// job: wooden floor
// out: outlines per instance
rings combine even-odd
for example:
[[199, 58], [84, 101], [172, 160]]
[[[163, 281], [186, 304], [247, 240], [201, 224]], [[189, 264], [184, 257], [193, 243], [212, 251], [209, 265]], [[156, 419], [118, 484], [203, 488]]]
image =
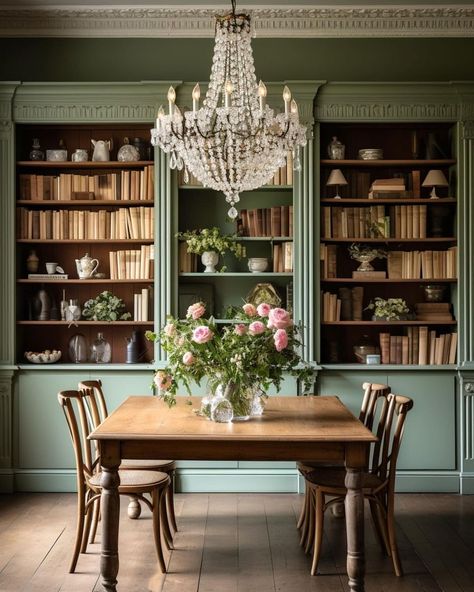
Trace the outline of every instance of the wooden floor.
[[[179, 531], [169, 563], [169, 573], [164, 577], [157, 571], [149, 511], [136, 522], [126, 518], [126, 503], [122, 502], [119, 592], [346, 592], [344, 521], [327, 514], [320, 576], [309, 576], [310, 560], [300, 549], [295, 524], [302, 496], [282, 494], [183, 494], [176, 496]], [[397, 497], [397, 516], [399, 544], [406, 575], [401, 579], [392, 575], [390, 560], [381, 555], [368, 521], [366, 531], [367, 569], [366, 592], [474, 592], [474, 496], [404, 494]], [[80, 556], [77, 574], [67, 574], [75, 527], [75, 496], [71, 494], [17, 494], [13, 496], [0, 496], [0, 592], [98, 592], [102, 589], [98, 582], [99, 544], [90, 545], [88, 553]]]

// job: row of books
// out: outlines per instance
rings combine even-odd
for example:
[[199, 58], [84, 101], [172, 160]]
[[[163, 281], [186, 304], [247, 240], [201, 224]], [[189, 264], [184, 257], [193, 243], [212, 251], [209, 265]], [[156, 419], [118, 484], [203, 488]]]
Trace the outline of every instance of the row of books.
[[198, 259], [196, 254], [190, 253], [187, 250], [187, 242], [179, 242], [178, 247], [178, 273], [188, 273], [197, 272], [198, 263]]
[[368, 238], [374, 236], [374, 226], [385, 236], [384, 225], [385, 207], [380, 206], [360, 207], [332, 207], [324, 206], [322, 209], [322, 224], [321, 233], [324, 238]]
[[110, 279], [114, 280], [145, 279], [153, 279], [154, 275], [154, 245], [142, 245], [140, 249], [129, 250], [109, 251]]
[[418, 327], [406, 327], [406, 335], [393, 335], [384, 332], [379, 334], [382, 364], [396, 364], [431, 365], [456, 364], [457, 336], [456, 332], [442, 334], [438, 335], [436, 330], [431, 330], [426, 326]]
[[237, 222], [237, 233], [239, 236], [258, 237], [293, 237], [293, 205], [285, 205], [283, 206], [274, 206], [269, 208], [243, 209], [240, 212], [240, 216]]
[[379, 237], [396, 238], [426, 238], [427, 228], [427, 205], [416, 205], [390, 206], [387, 216], [385, 206], [381, 205], [365, 207], [335, 207], [323, 206], [322, 211], [322, 238], [375, 238]]
[[449, 279], [457, 277], [457, 247], [454, 246], [444, 251], [392, 251], [388, 254], [387, 265], [388, 275], [389, 279]]
[[323, 322], [332, 322], [341, 320], [341, 300], [336, 296], [338, 295], [328, 292], [321, 292], [321, 318]]
[[285, 242], [281, 243], [273, 244], [273, 272], [293, 272], [293, 242]]
[[55, 175], [19, 174], [18, 195], [20, 200], [72, 200], [76, 199], [87, 200], [154, 200], [154, 165], [149, 165], [140, 170], [123, 170], [117, 173], [106, 173], [90, 175], [82, 174], [63, 173]]
[[337, 278], [337, 245], [329, 245], [321, 242], [320, 247], [321, 277], [323, 279], [330, 279]]
[[[293, 155], [289, 151], [286, 164], [276, 171], [272, 179], [267, 182], [266, 186], [289, 186], [293, 184]], [[202, 184], [193, 174], [188, 172], [188, 179], [185, 183], [185, 175], [184, 171], [181, 171], [179, 177], [179, 185], [196, 186], [202, 186]]]
[[22, 239], [50, 239], [61, 240], [68, 239], [72, 240], [103, 239], [154, 239], [154, 207], [131, 207], [129, 208], [120, 208], [114, 211], [102, 210], [30, 210], [23, 208], [17, 208], [17, 238]]
[[142, 288], [141, 292], [133, 294], [133, 320], [139, 322], [153, 321], [153, 289], [151, 286], [146, 288]]

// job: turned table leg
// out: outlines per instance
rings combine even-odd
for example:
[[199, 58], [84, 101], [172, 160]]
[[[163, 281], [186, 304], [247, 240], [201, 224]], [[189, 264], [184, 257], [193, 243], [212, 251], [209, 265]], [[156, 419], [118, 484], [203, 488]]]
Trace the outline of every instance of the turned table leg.
[[349, 579], [349, 588], [351, 592], [364, 592], [365, 557], [364, 546], [364, 499], [362, 489], [362, 474], [359, 469], [347, 468], [345, 483], [347, 490], [345, 501], [346, 524], [347, 540], [347, 571]]
[[113, 463], [108, 459], [109, 466], [102, 466], [101, 489], [102, 487], [101, 500], [102, 532], [101, 543], [101, 555], [100, 564], [101, 582], [103, 587], [106, 592], [116, 592], [117, 580], [117, 576], [119, 567], [118, 546], [120, 499], [118, 490], [120, 482], [118, 472], [119, 460]]

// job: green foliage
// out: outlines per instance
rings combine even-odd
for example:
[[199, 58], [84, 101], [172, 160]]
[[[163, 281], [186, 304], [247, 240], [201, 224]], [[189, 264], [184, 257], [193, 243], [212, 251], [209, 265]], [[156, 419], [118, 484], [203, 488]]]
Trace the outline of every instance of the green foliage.
[[380, 297], [376, 297], [373, 302], [372, 300], [366, 308], [366, 309], [375, 311], [374, 312], [375, 317], [383, 318], [389, 321], [392, 320], [400, 320], [400, 317], [409, 313], [409, 309], [404, 299], [400, 298], [394, 298], [384, 299]]
[[181, 232], [176, 235], [178, 239], [185, 240], [187, 244], [187, 252], [201, 255], [207, 251], [214, 251], [223, 255], [228, 251], [234, 254], [236, 258], [241, 259], [244, 255], [244, 249], [237, 239], [236, 235], [222, 235], [217, 227]]
[[127, 320], [131, 318], [131, 314], [127, 312], [124, 312], [125, 306], [124, 301], [109, 291], [102, 291], [95, 299], [91, 299], [85, 302], [82, 314], [84, 318], [99, 321], [108, 321]]

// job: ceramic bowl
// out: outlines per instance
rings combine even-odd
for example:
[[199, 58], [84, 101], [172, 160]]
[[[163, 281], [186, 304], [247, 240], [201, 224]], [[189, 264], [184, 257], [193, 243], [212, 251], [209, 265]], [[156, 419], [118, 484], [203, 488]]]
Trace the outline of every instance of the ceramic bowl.
[[358, 153], [359, 157], [359, 159], [366, 160], [376, 160], [383, 159], [383, 150], [381, 149], [373, 148], [369, 148], [367, 149], [360, 149]]
[[60, 350], [45, 350], [42, 352], [33, 352], [31, 351], [25, 352], [25, 356], [28, 361], [32, 363], [39, 364], [45, 364], [54, 363], [58, 361], [61, 357], [62, 353]]
[[268, 266], [268, 259], [266, 258], [249, 258], [248, 261], [248, 266], [249, 270], [253, 273], [257, 273], [266, 271]]

